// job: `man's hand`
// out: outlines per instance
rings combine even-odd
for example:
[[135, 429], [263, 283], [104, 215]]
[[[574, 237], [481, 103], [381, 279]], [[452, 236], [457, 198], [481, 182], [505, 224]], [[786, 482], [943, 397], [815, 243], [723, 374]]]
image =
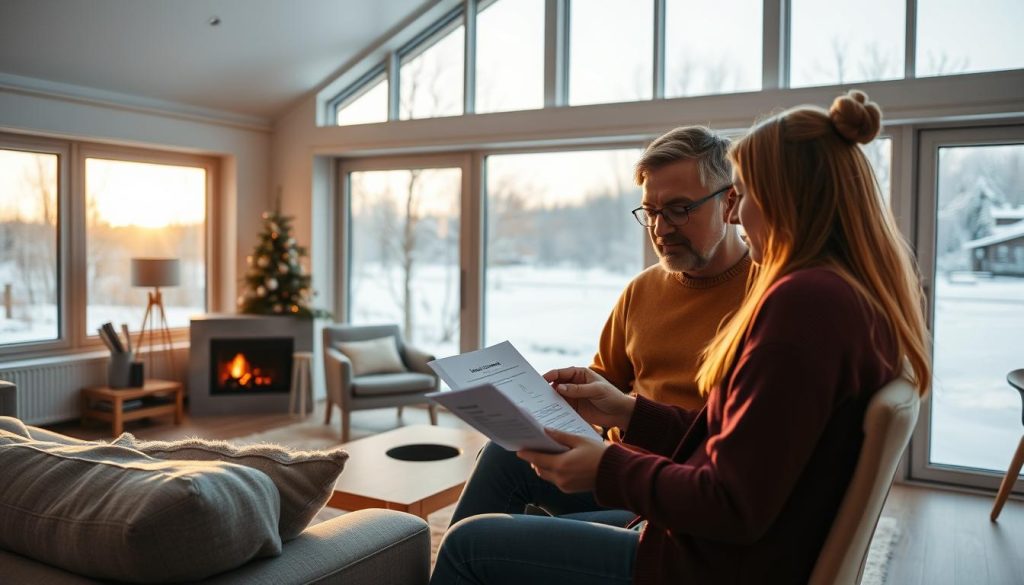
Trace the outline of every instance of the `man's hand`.
[[602, 456], [608, 444], [549, 428], [544, 430], [556, 441], [569, 447], [569, 451], [557, 454], [523, 450], [516, 453], [518, 457], [530, 463], [539, 477], [553, 484], [566, 493], [592, 491], [595, 486], [598, 467]]
[[635, 407], [635, 398], [625, 394], [598, 374], [587, 368], [572, 367], [548, 371], [544, 377], [588, 423], [598, 425], [605, 428], [618, 427], [625, 432]]

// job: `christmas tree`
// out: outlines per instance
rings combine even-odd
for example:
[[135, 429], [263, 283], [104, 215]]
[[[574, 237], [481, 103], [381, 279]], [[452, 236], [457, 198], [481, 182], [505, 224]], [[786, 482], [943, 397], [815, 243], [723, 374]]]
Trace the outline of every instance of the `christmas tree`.
[[307, 256], [306, 247], [298, 246], [292, 234], [292, 217], [281, 215], [279, 201], [275, 211], [262, 213], [263, 229], [260, 235], [260, 240], [247, 260], [248, 266], [244, 279], [246, 290], [238, 300], [240, 313], [252, 314], [291, 315], [309, 318], [326, 316], [326, 311], [309, 308], [311, 276], [304, 272], [301, 260]]

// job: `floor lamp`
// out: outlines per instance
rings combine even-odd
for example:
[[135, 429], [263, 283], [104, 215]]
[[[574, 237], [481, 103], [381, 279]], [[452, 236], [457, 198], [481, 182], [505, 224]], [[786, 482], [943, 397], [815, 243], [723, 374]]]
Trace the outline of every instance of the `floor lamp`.
[[153, 291], [148, 292], [148, 303], [135, 347], [138, 354], [142, 354], [148, 338], [147, 368], [149, 377], [154, 377], [156, 360], [153, 356], [159, 345], [162, 351], [166, 351], [166, 358], [170, 369], [169, 374], [173, 376], [175, 372], [174, 366], [172, 340], [168, 325], [160, 287], [177, 286], [179, 282], [179, 260], [166, 258], [132, 258], [131, 263], [131, 285], [137, 287], [154, 287]]

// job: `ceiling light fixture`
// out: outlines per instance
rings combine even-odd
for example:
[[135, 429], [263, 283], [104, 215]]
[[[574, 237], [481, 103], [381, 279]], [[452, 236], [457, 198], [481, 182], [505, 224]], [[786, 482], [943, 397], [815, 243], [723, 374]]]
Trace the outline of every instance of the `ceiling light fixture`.
[[212, 16], [207, 21], [210, 26], [213, 27], [219, 26], [221, 23], [221, 19], [217, 16]]

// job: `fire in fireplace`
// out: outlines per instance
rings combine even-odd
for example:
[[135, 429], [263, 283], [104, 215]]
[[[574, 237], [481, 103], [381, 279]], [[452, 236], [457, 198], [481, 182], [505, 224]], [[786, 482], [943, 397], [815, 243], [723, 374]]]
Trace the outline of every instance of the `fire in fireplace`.
[[250, 338], [210, 339], [211, 376], [211, 394], [266, 393], [288, 392], [290, 388], [294, 340], [289, 338]]

